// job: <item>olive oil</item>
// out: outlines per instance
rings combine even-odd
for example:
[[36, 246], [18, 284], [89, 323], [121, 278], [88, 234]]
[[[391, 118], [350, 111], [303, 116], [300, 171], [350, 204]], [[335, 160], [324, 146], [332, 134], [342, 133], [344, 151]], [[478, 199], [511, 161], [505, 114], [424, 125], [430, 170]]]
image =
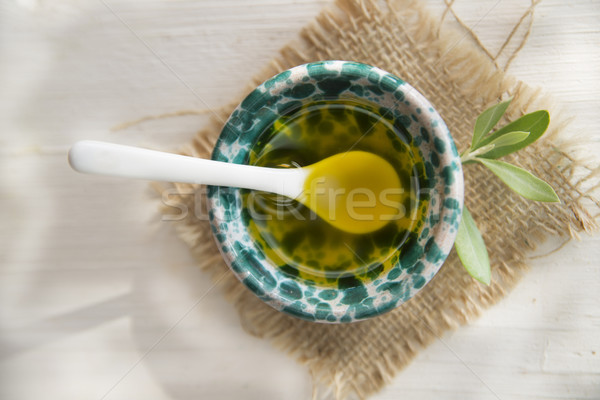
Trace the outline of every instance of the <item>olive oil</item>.
[[380, 229], [390, 221], [400, 216], [405, 212], [403, 201], [407, 194], [400, 185], [399, 178], [394, 168], [384, 159], [370, 152], [358, 151], [350, 151], [329, 157], [304, 169], [308, 173], [305, 179], [302, 193], [295, 199], [312, 210], [324, 220], [342, 231], [359, 234], [370, 233]]
[[[384, 199], [358, 192], [354, 198], [356, 205], [352, 218], [381, 218], [384, 214], [387, 219], [371, 232], [353, 232], [336, 228], [298, 201], [263, 192], [243, 191], [244, 216], [251, 236], [263, 249], [265, 254], [286, 273], [321, 285], [334, 284], [341, 278], [351, 276], [364, 280], [375, 279], [389, 269], [397, 259], [397, 250], [409, 246], [416, 238], [421, 229], [428, 205], [427, 197], [422, 188], [427, 179], [420, 154], [403, 125], [370, 104], [343, 100], [313, 102], [280, 117], [264, 132], [251, 150], [249, 164], [259, 166], [289, 168], [310, 166], [331, 156], [343, 157], [346, 152], [369, 152], [381, 157], [394, 171], [384, 170], [383, 164], [361, 163], [359, 157], [353, 164], [358, 179], [337, 183], [338, 187], [356, 186], [356, 182], [364, 182], [383, 191], [382, 183], [393, 187]], [[334, 217], [347, 217], [346, 203], [333, 206]], [[321, 175], [328, 171], [318, 170]], [[307, 191], [316, 189], [307, 187]]]

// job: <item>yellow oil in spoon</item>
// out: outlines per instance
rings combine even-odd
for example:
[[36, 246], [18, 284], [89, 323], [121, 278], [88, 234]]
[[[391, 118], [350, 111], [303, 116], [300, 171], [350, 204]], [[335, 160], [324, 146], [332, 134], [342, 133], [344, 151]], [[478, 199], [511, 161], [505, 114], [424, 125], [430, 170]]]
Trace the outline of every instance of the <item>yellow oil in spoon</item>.
[[369, 152], [361, 151], [352, 151], [345, 153], [340, 153], [320, 161], [306, 168], [309, 172], [304, 184], [304, 191], [298, 200], [316, 213], [319, 217], [340, 230], [356, 234], [369, 233], [378, 230], [402, 213], [402, 196], [403, 192], [398, 175], [390, 163], [381, 157]]

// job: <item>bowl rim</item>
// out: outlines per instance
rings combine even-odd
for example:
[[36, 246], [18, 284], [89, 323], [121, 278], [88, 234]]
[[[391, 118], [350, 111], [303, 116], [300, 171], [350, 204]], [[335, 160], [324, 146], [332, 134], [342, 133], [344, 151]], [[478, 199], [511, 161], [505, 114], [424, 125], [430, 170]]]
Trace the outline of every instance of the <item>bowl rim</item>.
[[[395, 111], [403, 115], [417, 147], [425, 153], [427, 171], [433, 180], [430, 195], [438, 201], [429, 205], [427, 233], [419, 237], [419, 250], [406, 262], [398, 259], [391, 271], [376, 285], [372, 282], [360, 283], [349, 281], [337, 289], [318, 287], [282, 274], [244, 230], [243, 218], [240, 200], [240, 189], [208, 186], [207, 201], [212, 232], [223, 258], [239, 280], [262, 300], [276, 309], [307, 320], [332, 323], [357, 321], [385, 313], [407, 301], [429, 282], [441, 267], [453, 245], [462, 214], [464, 185], [460, 158], [448, 129], [441, 117], [425, 97], [410, 85], [394, 75], [371, 65], [349, 61], [330, 60], [303, 64], [279, 73], [258, 86], [239, 104], [225, 123], [212, 154], [213, 160], [242, 164], [247, 162], [251, 147], [268, 126], [282, 113], [300, 103], [348, 94], [350, 88], [345, 81], [367, 88], [371, 97], [359, 96], [363, 99], [380, 104], [394, 100]], [[311, 85], [315, 86], [312, 92], [298, 90], [301, 86], [305, 89]], [[411, 273], [406, 272], [416, 265], [420, 265]], [[339, 293], [325, 295], [333, 290]], [[408, 275], [412, 282], [406, 282]]]

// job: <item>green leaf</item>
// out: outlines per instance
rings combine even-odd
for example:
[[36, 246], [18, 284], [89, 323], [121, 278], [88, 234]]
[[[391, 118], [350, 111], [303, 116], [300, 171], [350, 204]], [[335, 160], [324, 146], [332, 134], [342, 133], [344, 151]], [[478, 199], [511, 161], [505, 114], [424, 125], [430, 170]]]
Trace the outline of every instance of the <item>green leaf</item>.
[[473, 137], [471, 146], [471, 150], [475, 150], [476, 148], [480, 147], [480, 143], [486, 134], [490, 132], [492, 128], [496, 125], [506, 110], [512, 99], [508, 100], [495, 105], [489, 108], [479, 115], [475, 123]]
[[520, 131], [530, 132], [529, 136], [524, 140], [518, 143], [500, 148], [496, 147], [492, 150], [479, 157], [490, 159], [496, 159], [522, 149], [535, 141], [544, 134], [549, 124], [550, 119], [548, 111], [544, 110], [540, 110], [525, 115], [494, 132], [479, 143], [479, 147], [486, 145], [509, 132]]
[[490, 145], [495, 145], [494, 149], [505, 146], [513, 145], [521, 142], [529, 136], [530, 132], [518, 131], [508, 132], [497, 138], [490, 143]]
[[474, 278], [480, 282], [489, 285], [491, 278], [491, 273], [488, 253], [482, 236], [467, 208], [463, 206], [463, 212], [461, 221], [455, 243], [455, 248], [460, 259], [467, 272]]
[[508, 163], [496, 160], [492, 160], [477, 158], [477, 160], [488, 168], [506, 184], [507, 186], [520, 195], [528, 199], [545, 202], [561, 202], [551, 186], [542, 180], [525, 170]]

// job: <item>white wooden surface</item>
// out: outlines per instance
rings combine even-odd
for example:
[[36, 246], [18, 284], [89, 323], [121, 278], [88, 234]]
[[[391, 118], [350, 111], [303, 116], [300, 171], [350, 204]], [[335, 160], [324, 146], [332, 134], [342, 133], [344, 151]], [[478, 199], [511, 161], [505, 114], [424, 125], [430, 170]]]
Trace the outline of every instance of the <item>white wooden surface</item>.
[[[88, 138], [173, 150], [190, 139], [205, 120], [198, 116], [147, 122], [123, 131], [109, 132], [110, 127], [147, 115], [220, 106], [240, 93], [240, 88], [330, 0], [187, 1], [75, 0], [0, 0], [0, 398], [16, 400], [42, 398], [79, 399], [230, 399], [305, 399], [311, 396], [311, 381], [304, 368], [263, 341], [245, 335], [232, 308], [197, 269], [185, 246], [177, 240], [168, 222], [161, 221], [145, 183], [77, 175], [67, 167], [65, 152], [72, 141]], [[600, 241], [598, 237], [572, 243], [553, 255], [532, 260], [532, 270], [512, 294], [471, 325], [447, 335], [420, 354], [376, 399], [600, 399]], [[543, 86], [577, 114], [570, 130], [576, 135], [598, 129], [600, 81], [600, 7], [599, 2], [546, 0], [538, 6], [532, 36], [510, 71], [529, 83]], [[456, 10], [491, 49], [497, 49], [528, 3], [513, 0], [457, 1]], [[538, 252], [549, 251], [561, 241], [555, 239]], [[442, 0], [426, 1], [439, 13]], [[598, 146], [600, 136], [596, 133], [591, 140]]]

